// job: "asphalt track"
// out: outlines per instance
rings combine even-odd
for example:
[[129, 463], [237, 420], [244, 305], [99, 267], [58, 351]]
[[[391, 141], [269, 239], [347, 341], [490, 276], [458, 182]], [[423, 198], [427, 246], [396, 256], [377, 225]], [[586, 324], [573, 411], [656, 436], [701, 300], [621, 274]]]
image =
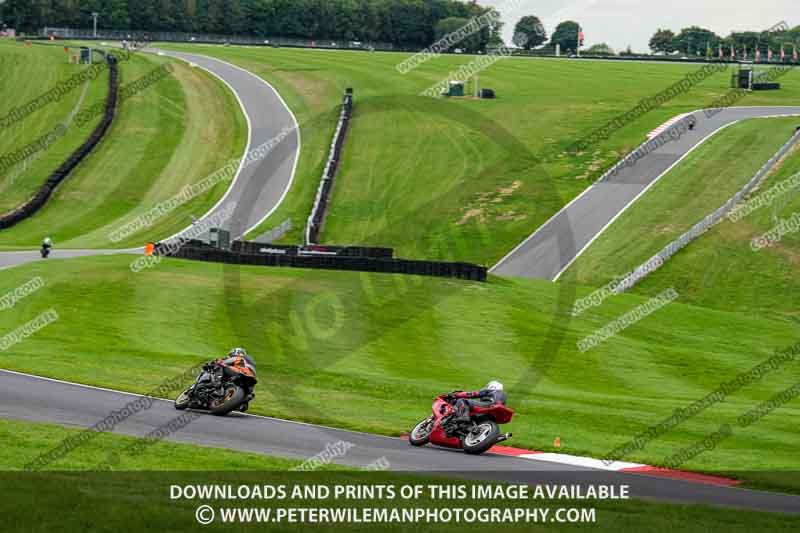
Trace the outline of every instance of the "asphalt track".
[[[498, 455], [469, 456], [461, 452], [430, 447], [413, 448], [404, 440], [263, 417], [237, 414], [222, 418], [201, 414], [197, 419], [167, 438], [171, 441], [225, 448], [282, 457], [305, 459], [317, 455], [328, 446], [343, 441], [354, 445], [344, 455], [335, 459], [335, 463], [356, 467], [363, 467], [381, 458], [387, 460], [392, 471], [449, 475], [480, 480], [522, 483], [617, 484], [629, 485], [631, 497], [665, 502], [719, 505], [775, 512], [800, 513], [800, 496], [754, 491], [630, 473], [611, 472]], [[55, 423], [70, 427], [85, 428], [91, 427], [136, 399], [134, 395], [57, 381], [0, 370], [0, 417], [27, 421]], [[181, 415], [169, 401], [158, 400], [148, 409], [140, 411], [117, 425], [113, 432], [142, 437]], [[104, 458], [98, 456], [98, 465]]]
[[[618, 172], [598, 181], [573, 200], [494, 266], [489, 272], [500, 275], [552, 280], [556, 280], [613, 221], [673, 167], [707, 139], [722, 129], [741, 120], [777, 116], [800, 116], [800, 107], [736, 107], [724, 109], [709, 118], [703, 110], [692, 113], [697, 120], [695, 130], [684, 133], [678, 140], [671, 141], [647, 154], [633, 165], [622, 167]], [[574, 243], [574, 247], [564, 248], [561, 243]], [[708, 206], [710, 212], [720, 206]]]
[[[31, 251], [26, 251], [4, 252], [0, 253], [0, 270], [17, 266], [35, 261], [42, 260], [39, 250], [33, 250]], [[66, 259], [91, 256], [104, 255], [110, 255], [124, 253], [135, 253], [140, 250], [129, 250], [124, 251], [120, 250], [54, 250], [51, 254], [49, 260]]]
[[301, 144], [299, 126], [295, 117], [278, 92], [263, 79], [239, 67], [224, 61], [201, 55], [169, 51], [151, 50], [157, 54], [180, 59], [194, 66], [207, 70], [228, 85], [239, 101], [249, 126], [249, 138], [246, 152], [250, 153], [263, 145], [270, 146], [266, 156], [251, 164], [245, 165], [244, 160], [233, 182], [224, 196], [199, 222], [220, 213], [225, 207], [232, 204], [236, 206], [233, 218], [226, 221], [220, 226], [231, 231], [232, 239], [238, 239], [265, 220], [280, 204], [293, 183]]

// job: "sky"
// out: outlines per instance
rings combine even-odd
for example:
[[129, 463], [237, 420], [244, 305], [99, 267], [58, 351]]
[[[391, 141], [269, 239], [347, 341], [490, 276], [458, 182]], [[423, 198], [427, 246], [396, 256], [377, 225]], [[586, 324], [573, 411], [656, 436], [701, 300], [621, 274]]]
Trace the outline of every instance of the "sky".
[[585, 33], [586, 46], [604, 42], [608, 44], [616, 51], [624, 50], [630, 45], [634, 51], [649, 52], [648, 41], [658, 28], [670, 29], [676, 33], [682, 28], [695, 25], [707, 28], [724, 37], [732, 31], [763, 31], [782, 21], [788, 22], [791, 28], [798, 25], [800, 21], [790, 19], [791, 8], [797, 11], [798, 0], [669, 0], [665, 1], [599, 0], [479, 0], [478, 4], [497, 7], [505, 21], [504, 34], [505, 41], [510, 43], [514, 26], [521, 16], [536, 15], [542, 20], [549, 37], [559, 22], [572, 19], [581, 24]]

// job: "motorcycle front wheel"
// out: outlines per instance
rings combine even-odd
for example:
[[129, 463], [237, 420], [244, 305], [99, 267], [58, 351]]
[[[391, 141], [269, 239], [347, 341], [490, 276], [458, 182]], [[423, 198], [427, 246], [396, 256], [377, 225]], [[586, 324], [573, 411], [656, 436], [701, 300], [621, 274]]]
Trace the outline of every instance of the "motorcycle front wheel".
[[188, 408], [191, 402], [191, 398], [190, 393], [194, 387], [190, 387], [179, 395], [179, 396], [175, 401], [174, 405], [177, 410], [184, 410]]
[[225, 392], [222, 399], [213, 402], [209, 407], [210, 413], [219, 416], [224, 416], [238, 408], [245, 401], [245, 391], [240, 387], [231, 383], [225, 388]]
[[428, 444], [434, 425], [434, 418], [431, 416], [420, 422], [416, 425], [409, 435], [409, 441], [412, 446], [423, 446]]
[[500, 434], [499, 426], [492, 420], [479, 423], [469, 434], [464, 437], [463, 444], [463, 448], [466, 453], [475, 455], [482, 454], [493, 446], [496, 442]]

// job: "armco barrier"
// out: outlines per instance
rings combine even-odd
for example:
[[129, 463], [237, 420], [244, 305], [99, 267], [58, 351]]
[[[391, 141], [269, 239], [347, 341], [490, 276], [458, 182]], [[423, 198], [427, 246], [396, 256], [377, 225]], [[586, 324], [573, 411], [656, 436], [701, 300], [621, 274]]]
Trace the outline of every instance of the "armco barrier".
[[766, 163], [759, 170], [748, 182], [745, 186], [721, 207], [698, 223], [688, 231], [672, 242], [618, 283], [612, 290], [616, 293], [621, 293], [627, 290], [659, 268], [676, 253], [701, 235], [724, 217], [738, 204], [773, 167], [783, 157], [800, 141], [800, 127], [785, 145]]
[[172, 257], [193, 260], [245, 265], [286, 267], [354, 271], [392, 273], [455, 278], [478, 281], [487, 281], [487, 267], [465, 263], [454, 263], [339, 255], [298, 255], [267, 253], [244, 253], [217, 249], [199, 241], [190, 241], [182, 246]]
[[308, 245], [317, 243], [329, 204], [330, 196], [336, 174], [339, 168], [341, 156], [352, 113], [353, 103], [353, 96], [352, 89], [347, 89], [343, 98], [342, 108], [338, 124], [332, 141], [329, 155], [311, 212], [307, 222], [305, 234], [305, 243]]
[[16, 209], [0, 217], [0, 229], [6, 229], [30, 217], [40, 210], [47, 202], [56, 188], [65, 180], [74, 169], [98, 144], [109, 128], [116, 114], [119, 80], [118, 69], [116, 57], [99, 50], [94, 50], [106, 58], [109, 65], [109, 90], [103, 116], [100, 122], [87, 140], [63, 163], [52, 173], [34, 196], [24, 204]]

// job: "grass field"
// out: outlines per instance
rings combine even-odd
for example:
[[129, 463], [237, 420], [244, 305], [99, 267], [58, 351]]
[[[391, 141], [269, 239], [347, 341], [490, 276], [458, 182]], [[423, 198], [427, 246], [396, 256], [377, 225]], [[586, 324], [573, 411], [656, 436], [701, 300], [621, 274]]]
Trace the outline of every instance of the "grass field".
[[[66, 134], [44, 150], [30, 157], [27, 163], [19, 163], [9, 168], [0, 168], [0, 213], [7, 213], [31, 198], [51, 173], [78, 147], [84, 142], [99, 122], [100, 116], [80, 127], [69, 117], [106, 99], [108, 92], [108, 70], [103, 70], [101, 74], [92, 81], [83, 84], [65, 94], [58, 100], [41, 106], [25, 118], [17, 121], [2, 130], [0, 137], [0, 157], [9, 155], [29, 145], [44, 136], [51, 133], [57, 124], [69, 124]], [[68, 64], [66, 55], [62, 47], [31, 46], [0, 39], [0, 117], [5, 117], [14, 109], [33, 101], [51, 88], [89, 67]]]
[[[224, 182], [192, 201], [182, 205], [157, 221], [154, 226], [118, 243], [113, 243], [108, 236], [116, 229], [178, 193], [183, 186], [199, 181], [223, 166], [230, 158], [242, 156], [248, 131], [244, 117], [235, 98], [223, 83], [201, 69], [192, 68], [183, 62], [173, 61], [174, 72], [121, 104], [117, 118], [101, 144], [57, 192], [46, 207], [34, 217], [0, 234], [0, 248], [8, 249], [38, 245], [45, 236], [50, 235], [60, 248], [107, 248], [141, 246], [147, 241], [168, 237], [191, 224], [190, 215], [201, 216], [222, 196], [230, 183]], [[138, 54], [121, 64], [121, 85], [134, 82], [156, 69], [166, 60], [152, 55]]]
[[[394, 435], [406, 431], [429, 411], [433, 395], [450, 390], [480, 388], [490, 377], [505, 381], [518, 416], [511, 427], [516, 445], [552, 450], [554, 437], [561, 436], [562, 452], [600, 456], [709, 392], [797, 341], [797, 327], [780, 320], [673, 303], [584, 354], [575, 344], [647, 299], [634, 295], [615, 298], [598, 309], [570, 321], [562, 285], [494, 279], [488, 284], [337, 272], [247, 268], [169, 260], [154, 269], [133, 275], [127, 267], [131, 257], [103, 257], [32, 265], [7, 271], [0, 283], [0, 295], [40, 274], [48, 285], [0, 316], [0, 331], [9, 332], [53, 306], [61, 319], [0, 356], [4, 368], [142, 393], [203, 360], [214, 358], [235, 346], [245, 346], [259, 361], [260, 393], [252, 407], [258, 413]], [[778, 471], [798, 469], [794, 428], [800, 418], [797, 402], [788, 404], [683, 466], [688, 469], [720, 472], [745, 469]], [[653, 464], [686, 447], [798, 381], [800, 370], [795, 360], [675, 428], [627, 459]]]
[[[83, 445], [77, 447], [68, 454], [50, 465], [48, 470], [69, 471], [96, 471], [99, 465], [107, 464], [115, 458], [120, 460], [112, 469], [126, 471], [211, 471], [286, 470], [300, 464], [299, 460], [280, 459], [247, 452], [182, 444], [163, 441], [142, 448], [140, 453], [132, 453], [132, 446], [139, 440], [132, 437], [106, 433], [101, 433]], [[69, 428], [53, 424], [43, 424], [4, 419], [0, 419], [0, 436], [5, 444], [0, 449], [0, 470], [5, 472], [19, 470], [66, 439], [79, 433], [81, 429]]]
[[[695, 65], [529, 59], [504, 59], [481, 73], [482, 86], [496, 89], [498, 100], [438, 99], [416, 96], [473, 58], [449, 55], [433, 59], [405, 76], [398, 73], [394, 66], [407, 57], [403, 54], [260, 48], [168, 45], [164, 47], [205, 54], [231, 61], [252, 71], [275, 85], [299, 117], [304, 145], [297, 178], [284, 206], [251, 235], [256, 235], [278, 225], [287, 218], [304, 223], [316, 190], [334, 125], [333, 114], [345, 87], [354, 87], [356, 105], [353, 125], [323, 236], [325, 242], [396, 246], [400, 255], [419, 258], [449, 258], [493, 264], [627, 152], [641, 143], [646, 133], [674, 115], [704, 107], [729, 90], [730, 72], [720, 73], [616, 132], [612, 138], [579, 156], [565, 154], [565, 148], [578, 139], [699, 68]], [[749, 95], [737, 105], [792, 105], [800, 94], [800, 76], [795, 72], [782, 77], [783, 89], [778, 93]], [[286, 240], [299, 241], [301, 223], [297, 228]]]
[[[39, 274], [48, 286], [0, 315], [1, 336], [52, 307], [59, 312], [59, 321], [0, 355], [0, 367], [140, 393], [202, 361], [217, 357], [234, 346], [244, 346], [258, 359], [261, 392], [251, 408], [257, 413], [381, 433], [399, 435], [428, 413], [433, 395], [458, 388], [475, 389], [492, 377], [507, 382], [512, 406], [518, 410], [512, 444], [549, 451], [560, 436], [562, 452], [601, 456], [797, 341], [793, 237], [778, 247], [746, 256], [744, 228], [769, 230], [769, 213], [757, 213], [726, 237], [722, 224], [629, 295], [612, 298], [600, 307], [571, 319], [572, 290], [584, 297], [597, 285], [635, 265], [725, 201], [787, 139], [790, 120], [741, 123], [720, 133], [643, 197], [600, 241], [575, 266], [583, 286], [492, 278], [488, 284], [370, 274], [237, 267], [167, 260], [157, 268], [133, 275], [128, 267], [133, 257], [105, 257], [34, 264], [2, 273], [0, 296]], [[297, 178], [284, 204], [254, 235], [291, 218], [296, 230], [285, 239], [297, 241], [315, 192], [344, 87], [356, 89], [356, 116], [324, 236], [326, 242], [393, 245], [400, 255], [493, 263], [668, 117], [706, 105], [728, 90], [728, 73], [720, 74], [621, 130], [608, 141], [577, 157], [563, 153], [567, 145], [690, 72], [697, 66], [515, 59], [499, 62], [481, 75], [483, 84], [498, 91], [498, 101], [442, 100], [415, 96], [469, 59], [452, 56], [439, 58], [403, 77], [393, 69], [404, 55], [233, 47], [175, 47], [232, 61], [274, 83], [302, 123], [303, 149]], [[239, 113], [215, 113], [236, 107], [232, 96], [203, 72], [176, 63], [176, 73], [125, 104], [110, 136], [38, 216], [0, 235], [0, 249], [36, 244], [47, 233], [62, 247], [109, 247], [108, 233], [241, 152], [245, 129]], [[682, 468], [721, 473], [751, 469], [742, 478], [763, 485], [798, 491], [796, 437], [800, 408], [795, 400], [684, 464]], [[695, 443], [798, 381], [800, 368], [795, 360], [683, 423], [625, 459], [653, 464]], [[584, 354], [575, 344], [670, 286], [677, 288], [681, 298]], [[190, 214], [201, 215], [227, 184], [120, 245], [133, 245], [182, 229]], [[782, 92], [747, 96], [742, 104], [793, 104], [800, 94], [797, 72], [782, 78]], [[123, 70], [123, 83], [153, 70], [162, 59], [139, 55]], [[780, 172], [800, 167], [793, 159]], [[699, 263], [707, 269], [699, 276], [692, 271]], [[797, 207], [786, 202], [781, 215]], [[753, 271], [769, 274], [753, 281]]]
[[[636, 268], [732, 197], [788, 139], [797, 125], [797, 119], [752, 119], [732, 126], [716, 135], [665, 176], [631, 207], [591, 245], [564, 276], [575, 277], [581, 283], [599, 286]], [[663, 267], [633, 289], [635, 293], [653, 295], [673, 286], [686, 301], [703, 306], [746, 313], [774, 316], [796, 322], [799, 317], [796, 300], [798, 287], [795, 272], [798, 265], [800, 242], [797, 235], [789, 235], [777, 246], [755, 253], [750, 249], [750, 240], [775, 226], [775, 218], [788, 218], [800, 208], [796, 190], [774, 205], [736, 223], [725, 220], [676, 255]], [[760, 192], [800, 171], [800, 152], [796, 149], [760, 187]]]
[[[99, 531], [131, 530], [146, 526], [149, 530], [174, 531], [194, 523], [195, 508], [206, 501], [169, 500], [170, 485], [206, 484], [210, 483], [259, 486], [284, 484], [290, 488], [296, 484], [321, 484], [325, 485], [363, 483], [392, 485], [397, 488], [404, 484], [453, 484], [456, 480], [384, 473], [361, 474], [329, 467], [312, 474], [292, 474], [285, 471], [299, 462], [228, 450], [162, 442], [153, 445], [133, 460], [125, 452], [137, 439], [102, 433], [87, 444], [76, 449], [53, 466], [54, 472], [23, 475], [13, 473], [26, 462], [51, 449], [55, 443], [76, 434], [79, 430], [50, 425], [0, 420], [0, 435], [8, 445], [0, 449], [0, 475], [14, 487], [0, 505], [6, 524], [14, 531], [84, 531], [88, 528]], [[661, 531], [666, 527], [686, 531], [751, 531], [763, 528], [792, 531], [798, 527], [798, 519], [790, 516], [697, 506], [660, 504], [630, 500], [577, 502], [538, 501], [534, 503], [502, 502], [502, 507], [535, 506], [550, 509], [553, 514], [557, 507], [596, 508], [596, 522], [593, 530], [622, 532]], [[90, 472], [99, 460], [113, 454], [121, 458], [119, 469], [130, 473], [103, 474]], [[319, 500], [317, 506], [325, 503], [339, 507], [385, 506], [382, 500], [362, 500], [352, 501]], [[475, 499], [468, 502], [448, 501], [446, 505], [477, 508], [498, 506], [498, 500]], [[291, 499], [277, 502], [268, 500], [253, 502], [258, 507], [310, 505], [310, 499], [299, 502]], [[337, 525], [314, 527], [321, 530], [373, 531], [375, 526]], [[575, 524], [537, 524], [537, 529], [551, 531], [574, 530]], [[422, 498], [413, 505], [438, 508], [443, 502]], [[503, 530], [530, 531], [531, 524], [504, 525]], [[32, 499], [49, 513], [33, 515], [30, 511]], [[382, 530], [412, 531], [411, 526], [383, 525]], [[283, 525], [282, 530], [301, 531], [309, 526]], [[394, 501], [387, 505], [404, 507], [413, 502]], [[413, 526], [413, 531], [434, 529], [423, 524]], [[243, 502], [231, 502], [231, 507], [244, 506]]]

